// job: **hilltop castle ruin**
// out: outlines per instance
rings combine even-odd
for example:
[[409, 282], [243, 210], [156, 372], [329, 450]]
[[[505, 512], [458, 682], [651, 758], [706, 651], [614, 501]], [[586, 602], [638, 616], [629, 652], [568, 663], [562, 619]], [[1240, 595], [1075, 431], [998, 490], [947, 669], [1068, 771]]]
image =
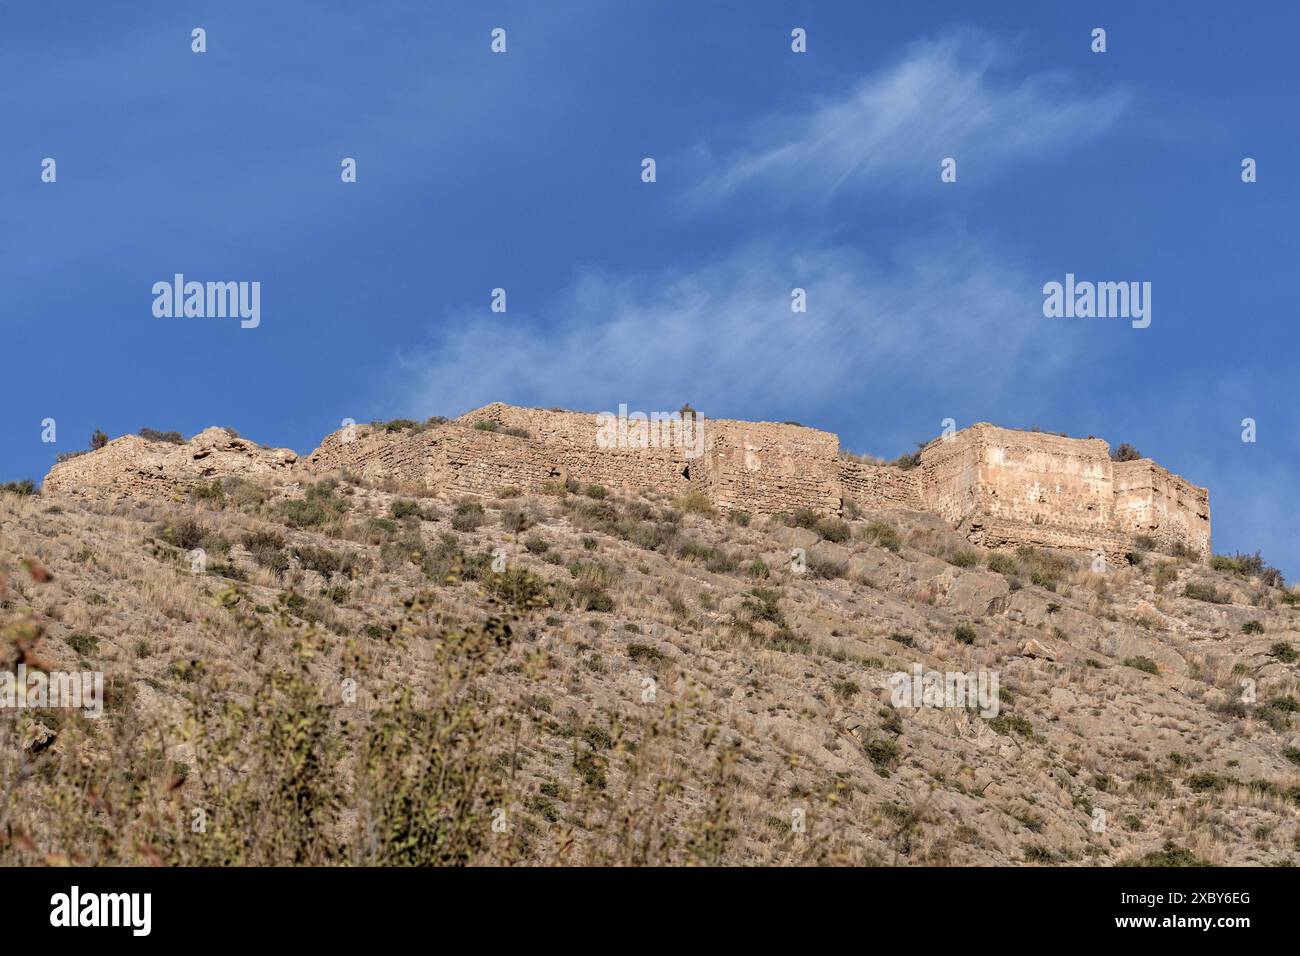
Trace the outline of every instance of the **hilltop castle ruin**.
[[841, 454], [837, 435], [801, 425], [706, 419], [691, 414], [656, 433], [634, 421], [611, 442], [610, 417], [570, 411], [533, 409], [494, 403], [439, 425], [408, 429], [353, 425], [329, 435], [305, 460], [286, 450], [266, 450], [218, 429], [208, 429], [184, 445], [160, 446], [131, 435], [53, 467], [44, 488], [57, 493], [112, 486], [122, 493], [227, 475], [294, 474], [313, 476], [344, 470], [360, 477], [426, 486], [449, 494], [487, 496], [508, 485], [533, 493], [567, 480], [628, 490], [651, 489], [673, 494], [699, 491], [719, 509], [771, 514], [807, 508], [824, 515], [840, 515], [847, 499], [866, 511], [912, 510], [937, 514], [974, 543], [993, 548], [1027, 545], [1105, 553], [1112, 560], [1122, 556], [1140, 535], [1149, 537], [1163, 550], [1182, 550], [1207, 558], [1211, 550], [1208, 493], [1150, 460], [1112, 462], [1106, 441], [1004, 429], [983, 422], [930, 442], [919, 452], [919, 463], [910, 470]]

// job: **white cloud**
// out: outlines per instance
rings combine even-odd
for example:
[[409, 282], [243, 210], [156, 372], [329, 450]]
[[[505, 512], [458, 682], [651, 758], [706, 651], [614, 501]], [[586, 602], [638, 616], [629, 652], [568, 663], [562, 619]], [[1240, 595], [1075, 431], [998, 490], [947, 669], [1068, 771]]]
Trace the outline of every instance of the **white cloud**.
[[[888, 406], [903, 385], [924, 381], [934, 395], [956, 394], [977, 383], [980, 394], [996, 393], [1003, 382], [1049, 369], [1066, 348], [1062, 337], [1043, 321], [1038, 285], [989, 250], [960, 238], [904, 248], [888, 262], [875, 261], [848, 247], [822, 247], [802, 252], [769, 243], [754, 244], [690, 271], [668, 271], [623, 277], [585, 271], [558, 297], [533, 314], [491, 314], [485, 307], [447, 317], [437, 342], [403, 358], [388, 408], [401, 407], [416, 415], [453, 414], [496, 399], [527, 405], [612, 410], [621, 402], [649, 411], [675, 409], [687, 400], [710, 416], [785, 417], [837, 403], [862, 403], [864, 415]], [[792, 314], [789, 297], [794, 286], [807, 289], [808, 312]], [[1035, 339], [1032, 362], [1020, 361]]]
[[994, 168], [1083, 142], [1107, 130], [1125, 108], [1130, 97], [1120, 90], [1091, 95], [1073, 91], [1061, 71], [1038, 73], [1015, 83], [1000, 82], [994, 68], [1005, 59], [1005, 48], [980, 34], [962, 33], [913, 45], [902, 61], [857, 83], [845, 96], [818, 103], [803, 113], [772, 116], [749, 128], [736, 150], [723, 154], [688, 197], [693, 204], [705, 205], [750, 189], [779, 204], [803, 200], [825, 202], [847, 190], [895, 191], [904, 184], [938, 182], [940, 160], [950, 156], [958, 159], [958, 182], [982, 178]]

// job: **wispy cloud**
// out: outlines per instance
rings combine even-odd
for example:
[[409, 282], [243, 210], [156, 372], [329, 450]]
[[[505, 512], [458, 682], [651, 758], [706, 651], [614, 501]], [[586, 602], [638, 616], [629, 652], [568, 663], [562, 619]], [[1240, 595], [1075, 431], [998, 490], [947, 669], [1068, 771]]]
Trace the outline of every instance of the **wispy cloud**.
[[[976, 244], [956, 239], [903, 248], [887, 261], [878, 261], [850, 248], [823, 246], [800, 252], [772, 243], [752, 244], [695, 269], [622, 276], [587, 270], [552, 301], [529, 314], [490, 315], [484, 308], [447, 317], [437, 342], [404, 357], [385, 406], [423, 415], [458, 412], [493, 400], [602, 410], [624, 402], [647, 409], [676, 409], [686, 399], [710, 416], [780, 416], [858, 403], [863, 410], [887, 408], [922, 373], [937, 398], [977, 381], [982, 394], [996, 394], [1002, 381], [1018, 388], [1036, 371], [1046, 373], [1065, 345], [1060, 336], [1045, 334], [1037, 287], [1006, 260]], [[808, 312], [791, 312], [791, 289], [807, 289]]]
[[1097, 94], [1078, 92], [1061, 71], [1037, 73], [1014, 83], [1000, 81], [995, 68], [1007, 58], [1005, 46], [981, 34], [963, 32], [913, 45], [900, 62], [859, 82], [844, 96], [819, 102], [804, 112], [767, 117], [748, 128], [735, 150], [719, 153], [700, 184], [688, 195], [691, 204], [706, 205], [750, 189], [779, 204], [801, 201], [825, 202], [848, 190], [892, 191], [909, 182], [937, 182], [942, 158], [958, 158], [959, 180], [985, 178], [992, 170], [1083, 142], [1107, 130], [1128, 105], [1129, 95], [1120, 89]]

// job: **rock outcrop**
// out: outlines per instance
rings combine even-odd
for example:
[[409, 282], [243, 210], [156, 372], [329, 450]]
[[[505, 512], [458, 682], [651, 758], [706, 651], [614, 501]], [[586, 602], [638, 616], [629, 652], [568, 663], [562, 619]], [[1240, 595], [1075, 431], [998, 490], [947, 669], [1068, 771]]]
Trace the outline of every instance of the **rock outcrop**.
[[224, 428], [210, 426], [184, 443], [176, 444], [129, 435], [110, 441], [100, 449], [70, 458], [56, 464], [45, 478], [43, 490], [65, 495], [103, 495], [107, 493], [123, 497], [174, 493], [180, 487], [221, 477], [241, 477], [256, 480], [287, 473], [298, 460], [297, 454], [289, 449], [267, 449]]

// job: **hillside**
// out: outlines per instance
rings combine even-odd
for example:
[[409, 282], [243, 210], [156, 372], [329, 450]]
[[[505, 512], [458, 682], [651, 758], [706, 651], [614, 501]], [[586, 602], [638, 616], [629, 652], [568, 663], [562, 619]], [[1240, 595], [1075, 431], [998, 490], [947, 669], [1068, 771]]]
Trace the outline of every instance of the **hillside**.
[[[0, 670], [104, 671], [109, 697], [100, 720], [69, 710], [0, 710], [0, 863], [333, 864], [683, 864], [1290, 864], [1300, 857], [1300, 738], [1296, 726], [1300, 597], [1251, 560], [1215, 561], [1146, 538], [1099, 573], [1084, 553], [1023, 545], [985, 548], [934, 513], [844, 499], [840, 514], [721, 507], [698, 490], [615, 488], [560, 477], [474, 496], [407, 477], [313, 466], [210, 429], [183, 446], [123, 438], [68, 464], [112, 479], [48, 481], [40, 495], [0, 494]], [[914, 667], [997, 676], [997, 715], [973, 706], [900, 706], [889, 679]]]

